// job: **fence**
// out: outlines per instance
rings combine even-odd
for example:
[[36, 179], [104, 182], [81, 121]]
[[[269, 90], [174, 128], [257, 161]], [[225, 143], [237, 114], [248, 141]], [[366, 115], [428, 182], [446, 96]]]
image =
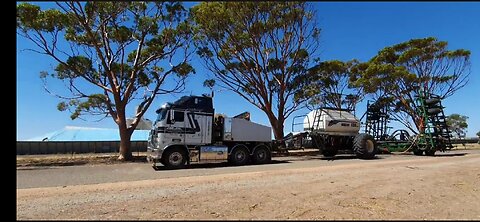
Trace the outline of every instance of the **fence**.
[[[80, 153], [110, 153], [119, 151], [120, 141], [17, 141], [17, 149], [16, 154], [19, 155], [46, 154], [57, 154]], [[131, 141], [131, 148], [132, 152], [146, 152], [147, 146], [147, 141]]]

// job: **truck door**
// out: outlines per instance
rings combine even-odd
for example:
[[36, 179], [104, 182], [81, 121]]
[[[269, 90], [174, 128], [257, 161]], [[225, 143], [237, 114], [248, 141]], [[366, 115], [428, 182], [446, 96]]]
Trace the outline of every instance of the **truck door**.
[[193, 112], [187, 112], [187, 114], [185, 118], [187, 118], [186, 128], [186, 132], [185, 137], [186, 135], [186, 141], [188, 144], [197, 145], [201, 145], [202, 143], [202, 136], [204, 128], [200, 118], [201, 116]]
[[213, 116], [203, 116], [205, 129], [203, 134], [202, 137], [202, 142], [205, 144], [210, 144], [212, 139], [212, 134], [213, 128], [212, 130], [213, 124]]
[[186, 140], [188, 144], [197, 145], [202, 145], [211, 143], [212, 127], [212, 116], [208, 115], [204, 113], [197, 113], [191, 112], [185, 117], [189, 120], [186, 120], [187, 124], [188, 131], [189, 131], [186, 135]]
[[184, 112], [182, 111], [175, 110], [171, 110], [168, 115], [167, 118], [167, 133], [165, 134], [165, 138], [167, 143], [172, 143], [177, 144], [186, 142], [185, 141], [185, 133], [184, 135], [185, 123]]

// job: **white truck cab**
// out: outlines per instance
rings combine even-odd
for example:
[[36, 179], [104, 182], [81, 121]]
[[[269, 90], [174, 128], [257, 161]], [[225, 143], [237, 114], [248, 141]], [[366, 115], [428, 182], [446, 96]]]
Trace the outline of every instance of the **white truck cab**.
[[179, 168], [191, 162], [209, 162], [228, 161], [238, 165], [246, 164], [250, 162], [259, 163], [265, 163], [270, 161], [271, 157], [270, 149], [271, 137], [271, 128], [263, 125], [257, 124], [241, 118], [230, 118], [220, 115], [214, 116], [214, 111], [211, 97], [189, 96], [184, 96], [175, 102], [162, 105], [157, 111], [158, 115], [149, 136], [147, 151], [147, 159], [156, 170], [159, 163], [171, 168]]

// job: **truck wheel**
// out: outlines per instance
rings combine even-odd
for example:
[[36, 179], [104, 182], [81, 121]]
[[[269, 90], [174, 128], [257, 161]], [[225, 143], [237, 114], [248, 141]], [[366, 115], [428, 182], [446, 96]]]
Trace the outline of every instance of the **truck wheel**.
[[185, 155], [184, 151], [179, 148], [171, 148], [173, 149], [169, 149], [163, 154], [163, 158], [161, 162], [163, 164], [168, 168], [175, 169], [184, 167], [187, 160], [187, 155]]
[[328, 157], [332, 157], [336, 155], [337, 155], [338, 151], [338, 149], [334, 148], [332, 149], [324, 149], [322, 152], [323, 156]]
[[433, 149], [428, 149], [430, 150], [426, 150], [425, 153], [426, 156], [434, 156], [435, 155], [435, 151], [437, 150]]
[[353, 149], [357, 157], [361, 158], [362, 159], [370, 159], [374, 158], [377, 151], [377, 146], [375, 141], [373, 137], [370, 135], [363, 133], [362, 134], [358, 134], [354, 139], [353, 144]]
[[423, 150], [415, 149], [413, 152], [414, 155], [421, 156], [423, 155]]
[[244, 147], [241, 146], [234, 149], [229, 158], [230, 162], [235, 165], [243, 165], [247, 164], [249, 160], [249, 155], [250, 157], [248, 150]]
[[271, 161], [271, 155], [270, 151], [266, 148], [262, 146], [263, 147], [259, 147], [256, 149], [255, 150], [253, 154], [253, 160], [255, 164], [262, 164], [267, 163]]

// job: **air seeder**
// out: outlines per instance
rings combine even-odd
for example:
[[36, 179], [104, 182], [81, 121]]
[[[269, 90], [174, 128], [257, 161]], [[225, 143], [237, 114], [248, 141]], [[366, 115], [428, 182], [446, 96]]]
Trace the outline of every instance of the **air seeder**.
[[[360, 121], [350, 112], [353, 110], [325, 107], [323, 107], [312, 111], [305, 115], [298, 116], [294, 117], [292, 125], [292, 133], [287, 136], [287, 147], [307, 147], [318, 148], [324, 156], [329, 157], [335, 156], [339, 150], [350, 150], [354, 152], [357, 157], [364, 159], [370, 159], [374, 158], [377, 152], [377, 147], [375, 139], [371, 135], [364, 133], [359, 133], [360, 127]], [[295, 126], [303, 123], [303, 131], [295, 132]], [[296, 120], [303, 117], [303, 122], [299, 123]]]
[[389, 152], [398, 152], [410, 150], [416, 155], [422, 155], [433, 156], [436, 151], [445, 151], [452, 148], [451, 133], [446, 122], [446, 118], [443, 110], [445, 108], [441, 103], [441, 99], [439, 95], [429, 94], [420, 91], [416, 99], [416, 111], [420, 117], [420, 128], [418, 134], [411, 136], [408, 131], [402, 129], [396, 130], [389, 135], [387, 132], [389, 128], [388, 124], [390, 120], [385, 103], [380, 99], [373, 103], [367, 102], [367, 110], [364, 116], [366, 116], [365, 133], [371, 134], [378, 144], [380, 151]]

